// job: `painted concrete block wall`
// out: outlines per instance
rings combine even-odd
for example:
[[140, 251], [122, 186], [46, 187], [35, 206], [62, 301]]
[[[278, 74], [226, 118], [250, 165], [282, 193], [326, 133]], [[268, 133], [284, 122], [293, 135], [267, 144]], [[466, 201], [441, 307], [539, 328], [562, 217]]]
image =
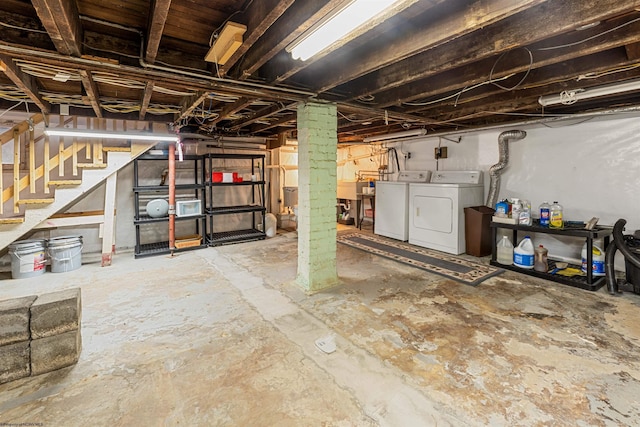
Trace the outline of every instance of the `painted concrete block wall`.
[[337, 185], [336, 175], [337, 133], [337, 114], [335, 104], [301, 103], [298, 107], [298, 149], [299, 175], [298, 182], [299, 190], [298, 213], [298, 282], [306, 291], [314, 292], [337, 284], [336, 255], [336, 212], [335, 208]]
[[[428, 137], [395, 145], [402, 162], [402, 153], [411, 152], [411, 158], [406, 161], [406, 170], [467, 170], [479, 169], [485, 172], [485, 201], [489, 186], [488, 169], [498, 161], [498, 136], [503, 131], [513, 129], [526, 130], [526, 139], [510, 143], [510, 162], [503, 172], [499, 198], [516, 197], [530, 200], [535, 211], [542, 201], [552, 202], [556, 200], [564, 206], [565, 219], [585, 221], [595, 216], [600, 218], [600, 224], [613, 225], [618, 218], [627, 219], [626, 233], [640, 228], [640, 121], [637, 116], [617, 115], [618, 116], [588, 120], [557, 122], [550, 125], [532, 125], [463, 134], [461, 142], [457, 143], [435, 137]], [[579, 239], [556, 238], [548, 235], [537, 235], [533, 242], [549, 248], [550, 254], [579, 259], [583, 242]], [[433, 149], [439, 145], [448, 147], [448, 159], [442, 159], [436, 164]], [[622, 259], [619, 255], [615, 266], [622, 269]], [[458, 135], [451, 135], [447, 138], [457, 139]]]

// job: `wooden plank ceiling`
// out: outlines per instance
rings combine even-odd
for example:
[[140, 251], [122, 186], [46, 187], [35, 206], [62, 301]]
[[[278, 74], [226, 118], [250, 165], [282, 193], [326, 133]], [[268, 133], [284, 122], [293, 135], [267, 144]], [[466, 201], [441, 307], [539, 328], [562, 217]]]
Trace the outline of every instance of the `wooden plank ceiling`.
[[[640, 0], [406, 0], [395, 7], [395, 14], [380, 16], [378, 25], [364, 29], [306, 61], [293, 60], [284, 48], [342, 0], [305, 1], [273, 0], [1, 0], [0, 7], [0, 113], [9, 108], [58, 113], [61, 105], [70, 105], [71, 114], [165, 121], [180, 128], [211, 135], [254, 136], [276, 139], [280, 135], [295, 137], [296, 102], [314, 98], [338, 103], [339, 140], [353, 143], [372, 135], [419, 128], [435, 134], [570, 114], [582, 115], [614, 110], [634, 110], [640, 102], [640, 90], [542, 107], [538, 101], [540, 97], [640, 78]], [[203, 60], [227, 20], [247, 25], [242, 46], [223, 66]]]

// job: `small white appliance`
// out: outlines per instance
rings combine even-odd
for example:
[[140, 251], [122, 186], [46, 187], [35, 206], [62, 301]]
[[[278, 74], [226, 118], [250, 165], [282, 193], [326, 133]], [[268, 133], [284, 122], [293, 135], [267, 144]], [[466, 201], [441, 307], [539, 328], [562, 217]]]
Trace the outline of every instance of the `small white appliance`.
[[431, 175], [431, 171], [405, 171], [398, 174], [397, 181], [376, 181], [375, 218], [374, 233], [380, 235], [404, 241], [408, 241], [409, 207], [409, 183], [414, 182], [428, 183]]
[[429, 183], [410, 183], [409, 188], [409, 243], [457, 255], [465, 252], [465, 232], [464, 207], [483, 205], [484, 190], [482, 171], [438, 171], [433, 173]]

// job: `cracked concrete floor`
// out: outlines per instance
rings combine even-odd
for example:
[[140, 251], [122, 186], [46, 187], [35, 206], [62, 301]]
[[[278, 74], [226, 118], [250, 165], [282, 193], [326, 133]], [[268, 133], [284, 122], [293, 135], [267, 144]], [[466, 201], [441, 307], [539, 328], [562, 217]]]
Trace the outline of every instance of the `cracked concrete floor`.
[[[0, 300], [73, 287], [83, 288], [83, 349], [78, 365], [47, 374], [0, 385], [0, 423], [40, 423], [58, 426], [102, 425], [375, 426], [569, 425], [574, 426], [640, 425], [640, 295], [609, 296], [605, 291], [589, 292], [507, 271], [473, 288], [341, 245], [337, 246], [340, 287], [308, 296], [295, 284], [297, 248], [294, 232], [267, 240], [182, 253], [175, 258], [159, 257], [134, 260], [132, 254], [117, 255], [111, 268], [88, 264], [73, 272], [0, 282]], [[327, 355], [315, 347], [314, 340], [335, 333], [338, 351]]]

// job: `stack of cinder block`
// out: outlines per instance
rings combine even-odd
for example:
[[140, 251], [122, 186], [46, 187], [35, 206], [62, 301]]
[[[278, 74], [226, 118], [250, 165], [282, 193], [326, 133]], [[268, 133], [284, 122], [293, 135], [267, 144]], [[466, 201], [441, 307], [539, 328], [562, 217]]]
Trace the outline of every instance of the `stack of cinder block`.
[[0, 301], [0, 384], [31, 375], [38, 375], [75, 364], [78, 360], [81, 349], [81, 290], [77, 288], [47, 294]]

